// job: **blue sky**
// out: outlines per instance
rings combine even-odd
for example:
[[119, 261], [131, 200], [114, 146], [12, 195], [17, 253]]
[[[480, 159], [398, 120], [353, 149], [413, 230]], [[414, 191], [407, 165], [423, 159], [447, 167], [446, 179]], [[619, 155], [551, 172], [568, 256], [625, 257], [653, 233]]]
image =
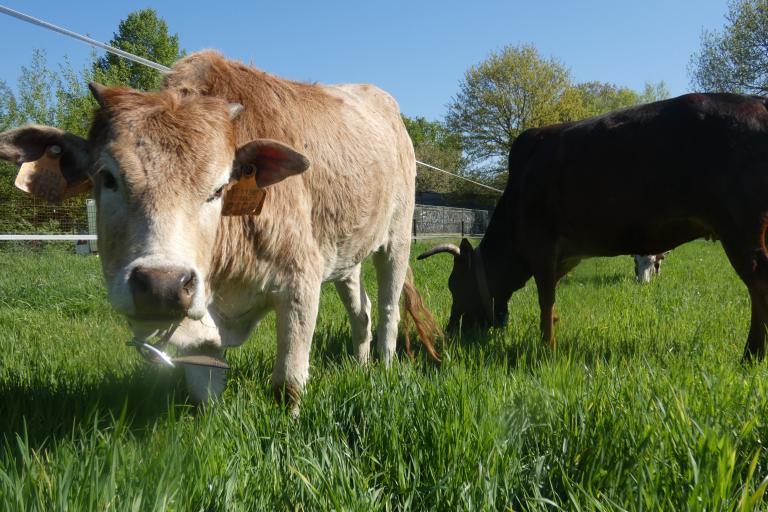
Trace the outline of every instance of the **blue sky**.
[[[576, 82], [598, 80], [641, 90], [645, 82], [665, 81], [674, 96], [690, 90], [688, 67], [691, 54], [699, 48], [701, 30], [721, 28], [727, 8], [727, 0], [625, 0], [425, 1], [345, 1], [303, 2], [284, 0], [276, 2], [122, 1], [78, 1], [4, 0], [3, 5], [104, 41], [110, 40], [120, 20], [133, 10], [153, 6], [168, 23], [171, 31], [179, 33], [181, 45], [188, 51], [215, 47], [230, 57], [251, 63], [263, 70], [293, 79], [327, 83], [362, 82], [374, 83], [396, 96], [405, 115], [442, 119], [467, 67], [483, 60], [489, 52], [509, 44], [532, 43], [544, 57], [554, 57], [570, 69]], [[0, 14], [0, 79], [15, 87], [20, 67], [29, 62], [33, 48], [45, 49], [52, 67], [66, 55], [80, 68], [90, 56], [89, 46]]]

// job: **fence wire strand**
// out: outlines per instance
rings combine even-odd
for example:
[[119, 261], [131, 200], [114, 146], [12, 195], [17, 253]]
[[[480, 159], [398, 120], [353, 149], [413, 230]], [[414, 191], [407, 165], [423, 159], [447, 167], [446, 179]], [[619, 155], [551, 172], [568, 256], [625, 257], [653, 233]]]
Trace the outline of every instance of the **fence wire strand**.
[[[43, 20], [9, 8], [0, 4], [0, 13], [7, 15], [28, 23], [50, 30], [75, 39], [119, 56], [126, 59], [152, 68], [164, 73], [170, 72], [170, 68], [126, 51], [119, 49], [78, 33]], [[501, 194], [504, 191], [482, 183], [417, 160], [417, 163], [428, 168], [450, 175], [457, 179], [464, 180], [477, 186], [485, 188]]]

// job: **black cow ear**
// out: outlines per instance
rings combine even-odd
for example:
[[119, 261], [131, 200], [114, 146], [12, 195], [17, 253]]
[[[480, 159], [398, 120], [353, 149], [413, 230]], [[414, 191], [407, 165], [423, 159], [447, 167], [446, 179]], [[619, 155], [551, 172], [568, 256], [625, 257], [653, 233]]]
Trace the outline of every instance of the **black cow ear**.
[[473, 254], [474, 250], [471, 244], [467, 238], [463, 238], [460, 244], [460, 251], [462, 256]]
[[460, 244], [460, 253], [456, 260], [456, 264], [464, 267], [469, 270], [472, 266], [474, 250], [471, 244], [467, 238], [463, 238]]

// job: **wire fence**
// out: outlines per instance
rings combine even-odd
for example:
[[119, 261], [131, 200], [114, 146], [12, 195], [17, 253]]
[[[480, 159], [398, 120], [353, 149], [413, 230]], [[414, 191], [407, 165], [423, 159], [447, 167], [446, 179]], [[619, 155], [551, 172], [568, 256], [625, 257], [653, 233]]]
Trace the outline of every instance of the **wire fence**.
[[42, 200], [38, 200], [31, 196], [22, 196], [11, 201], [0, 202], [0, 233], [7, 234], [17, 233], [22, 234], [89, 234], [88, 214], [85, 200], [74, 200], [61, 204], [52, 204]]
[[[87, 243], [87, 252], [97, 252], [96, 220], [97, 216], [95, 201], [91, 199], [83, 200], [74, 200], [62, 205], [52, 205], [26, 196], [13, 201], [0, 202], [0, 241], [12, 241], [21, 242], [78, 241], [80, 246]], [[424, 239], [448, 236], [481, 236], [486, 230], [490, 216], [487, 210], [459, 208], [442, 206], [416, 205], [412, 225], [414, 239]]]
[[37, 200], [30, 196], [22, 196], [12, 201], [0, 202], [0, 250], [9, 249], [20, 246], [41, 248], [52, 244], [74, 250], [80, 254], [97, 253], [96, 216], [96, 205], [93, 199], [74, 199], [62, 204], [55, 205]]

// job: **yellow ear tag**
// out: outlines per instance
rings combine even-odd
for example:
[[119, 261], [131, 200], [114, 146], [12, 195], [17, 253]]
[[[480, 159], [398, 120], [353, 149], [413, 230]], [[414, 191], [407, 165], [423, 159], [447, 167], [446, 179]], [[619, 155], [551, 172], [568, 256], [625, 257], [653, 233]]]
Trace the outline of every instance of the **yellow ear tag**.
[[261, 213], [266, 196], [266, 190], [258, 186], [256, 182], [256, 174], [251, 167], [245, 167], [242, 171], [240, 176], [237, 180], [230, 183], [225, 189], [223, 197], [222, 215], [227, 216], [252, 215], [258, 215]]
[[58, 202], [65, 198], [68, 184], [61, 171], [59, 161], [61, 154], [61, 149], [57, 144], [48, 147], [41, 158], [37, 160], [23, 163], [20, 168], [15, 181], [15, 186], [25, 192], [52, 202]]

